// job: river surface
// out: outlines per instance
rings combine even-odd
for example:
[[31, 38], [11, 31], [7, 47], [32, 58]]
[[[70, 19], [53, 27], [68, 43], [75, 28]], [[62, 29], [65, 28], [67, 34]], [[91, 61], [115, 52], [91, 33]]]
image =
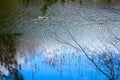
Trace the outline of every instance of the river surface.
[[[86, 51], [89, 53], [93, 54], [100, 51], [100, 52], [105, 51], [103, 52], [112, 51], [118, 53], [117, 49], [112, 45], [110, 43], [113, 39], [115, 36], [120, 39], [120, 6], [109, 6], [111, 7], [104, 6], [100, 6], [95, 4], [91, 5], [83, 5], [83, 6], [76, 3], [74, 5], [73, 3], [62, 5], [58, 3], [48, 8], [45, 18], [43, 18], [42, 14], [38, 5], [35, 6], [33, 5], [23, 9], [23, 8], [18, 11], [14, 17], [16, 17], [14, 21], [14, 26], [16, 26], [12, 28], [8, 26], [7, 31], [22, 33], [22, 34], [17, 40], [17, 51], [15, 56], [17, 61], [20, 66], [21, 64], [21, 71], [20, 71], [23, 76], [25, 80], [100, 80], [104, 78], [104, 80], [107, 80], [107, 77], [105, 76], [98, 70], [96, 68], [87, 58], [81, 50], [78, 50], [72, 47], [65, 43], [67, 42], [73, 45], [74, 46], [79, 47], [74, 41], [71, 36], [72, 35], [79, 44], [84, 48], [91, 51]], [[66, 41], [62, 43], [61, 42], [61, 41]], [[93, 53], [89, 52], [92, 51]]]

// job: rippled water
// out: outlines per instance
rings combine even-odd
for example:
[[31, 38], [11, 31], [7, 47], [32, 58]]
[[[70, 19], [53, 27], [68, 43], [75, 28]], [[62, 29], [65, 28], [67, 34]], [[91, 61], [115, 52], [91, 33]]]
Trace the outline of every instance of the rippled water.
[[[81, 44], [83, 48], [86, 48], [93, 52], [106, 51], [112, 51], [116, 53], [118, 53], [118, 51], [109, 43], [114, 37], [114, 35], [119, 38], [120, 24], [120, 9], [119, 11], [120, 6], [112, 6], [110, 7], [115, 9], [111, 10], [110, 11], [108, 7], [93, 5], [94, 6], [87, 5], [89, 6], [81, 6], [77, 4], [68, 4], [64, 5], [58, 4], [52, 6], [51, 6], [46, 15], [46, 16], [50, 18], [46, 18], [44, 19], [39, 17], [42, 16], [42, 15], [40, 11], [40, 7], [36, 6], [30, 6], [27, 8], [20, 10], [16, 16], [17, 17], [15, 21], [14, 22], [15, 27], [8, 27], [4, 32], [8, 31], [15, 33], [19, 33], [23, 34], [18, 37], [17, 36], [17, 41], [16, 48], [17, 48], [15, 57], [18, 63], [21, 67], [20, 73], [22, 74], [25, 80], [92, 80], [97, 79], [95, 80], [107, 79], [107, 77], [105, 76], [98, 70], [96, 68], [86, 57], [83, 53], [83, 52], [58, 41], [53, 38], [56, 37], [60, 40], [64, 40], [74, 45], [75, 46], [77, 46], [74, 41], [71, 37], [68, 31], [68, 28], [73, 37]], [[89, 51], [86, 52], [90, 53]], [[18, 14], [21, 13], [20, 15]], [[108, 49], [105, 48], [107, 47]]]

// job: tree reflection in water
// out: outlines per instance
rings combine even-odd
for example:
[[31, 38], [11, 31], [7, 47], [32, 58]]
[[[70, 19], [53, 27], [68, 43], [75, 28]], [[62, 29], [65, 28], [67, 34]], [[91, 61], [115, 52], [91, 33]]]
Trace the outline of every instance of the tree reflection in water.
[[[9, 12], [8, 10], [8, 13], [3, 15], [2, 13], [2, 16], [6, 15], [5, 16], [5, 17], [0, 18], [0, 80], [23, 80], [23, 78], [19, 71], [20, 69], [18, 66], [17, 62], [15, 58], [16, 53], [17, 49], [17, 38], [21, 35], [22, 35], [21, 33], [17, 33], [13, 32], [13, 28], [15, 28], [15, 26], [14, 21], [15, 23], [13, 16], [15, 15], [13, 13], [9, 13], [12, 11]], [[14, 15], [10, 15], [12, 14]]]
[[10, 80], [13, 76], [14, 79], [11, 80], [23, 80], [23, 78], [19, 72], [19, 67], [18, 67], [16, 59], [15, 60], [16, 49], [17, 39], [16, 41], [17, 37], [18, 36], [22, 34], [18, 33], [11, 33], [13, 34], [7, 33], [0, 33], [0, 61], [1, 65], [0, 63], [1, 68], [3, 67], [5, 67], [3, 68], [7, 70], [9, 75], [7, 75], [1, 70], [0, 73], [0, 79]]

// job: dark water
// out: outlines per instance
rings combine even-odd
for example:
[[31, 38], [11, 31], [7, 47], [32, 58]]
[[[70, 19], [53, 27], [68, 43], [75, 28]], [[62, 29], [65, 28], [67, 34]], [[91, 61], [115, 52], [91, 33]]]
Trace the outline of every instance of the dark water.
[[[76, 3], [75, 4], [69, 3], [71, 4], [65, 4], [64, 6], [60, 4], [56, 4], [50, 7], [47, 12], [45, 16], [42, 17], [41, 6], [37, 5], [31, 5], [27, 8], [18, 6], [15, 8], [4, 10], [0, 17], [1, 22], [0, 23], [0, 60], [1, 64], [0, 80], [6, 80], [7, 77], [10, 80], [103, 80], [101, 79], [108, 80], [119, 80], [119, 74], [120, 76], [119, 70], [120, 64], [119, 41], [120, 35], [119, 37], [120, 25], [120, 5], [114, 6], [110, 6], [110, 8], [103, 6], [99, 6], [95, 4], [91, 6], [89, 5], [81, 6]], [[86, 51], [81, 50], [69, 33], [70, 32], [75, 39], [82, 47]], [[97, 64], [103, 72], [102, 72], [95, 66], [93, 62]], [[85, 51], [91, 59], [90, 61], [85, 54]], [[71, 44], [75, 47], [73, 47], [67, 43]], [[106, 76], [105, 74], [109, 75], [111, 77]], [[110, 74], [112, 70], [114, 73]], [[114, 76], [114, 79], [111, 78]], [[78, 49], [74, 48], [78, 47]], [[113, 70], [109, 69], [112, 68]]]

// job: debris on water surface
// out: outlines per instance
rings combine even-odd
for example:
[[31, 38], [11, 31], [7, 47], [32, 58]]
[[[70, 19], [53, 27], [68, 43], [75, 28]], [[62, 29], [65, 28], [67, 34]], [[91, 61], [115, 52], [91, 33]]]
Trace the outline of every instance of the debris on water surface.
[[43, 19], [51, 19], [51, 16], [38, 16], [38, 18]]

